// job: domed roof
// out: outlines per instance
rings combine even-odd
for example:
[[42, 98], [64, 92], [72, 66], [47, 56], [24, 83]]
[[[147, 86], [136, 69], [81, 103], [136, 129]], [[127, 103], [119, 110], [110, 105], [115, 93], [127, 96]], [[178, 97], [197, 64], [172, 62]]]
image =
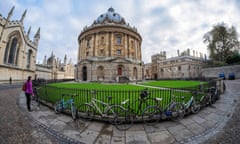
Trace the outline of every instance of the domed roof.
[[94, 22], [94, 24], [110, 23], [126, 24], [126, 23], [123, 17], [117, 13], [116, 14], [114, 10], [111, 6], [108, 10], [109, 11], [105, 13], [100, 15]]

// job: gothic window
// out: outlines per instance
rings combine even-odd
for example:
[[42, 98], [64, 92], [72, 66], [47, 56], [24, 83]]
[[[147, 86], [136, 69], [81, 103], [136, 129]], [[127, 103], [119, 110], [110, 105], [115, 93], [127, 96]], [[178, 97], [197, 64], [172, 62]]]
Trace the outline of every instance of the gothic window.
[[7, 63], [8, 59], [9, 47], [9, 42], [8, 42], [6, 47], [5, 50], [4, 59], [4, 63]]
[[5, 49], [4, 59], [4, 63], [6, 64], [10, 64], [17, 65], [17, 61], [19, 52], [19, 46], [18, 39], [15, 37], [11, 38], [9, 39], [11, 40], [9, 40]]
[[31, 60], [32, 54], [32, 50], [28, 50], [27, 59], [27, 68], [29, 69], [31, 65]]
[[116, 38], [116, 43], [117, 45], [121, 45], [122, 43], [122, 38], [119, 34]]

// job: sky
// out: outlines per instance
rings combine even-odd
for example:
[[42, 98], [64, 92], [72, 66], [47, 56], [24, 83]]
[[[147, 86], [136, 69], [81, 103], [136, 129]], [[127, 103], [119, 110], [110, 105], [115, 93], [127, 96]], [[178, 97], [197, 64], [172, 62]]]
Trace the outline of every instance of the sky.
[[41, 30], [41, 36], [38, 48], [37, 59], [37, 63], [42, 63], [45, 56], [49, 57], [53, 51], [55, 56], [63, 61], [65, 55], [67, 55], [68, 60], [75, 64], [77, 63], [78, 44], [77, 39], [79, 35], [85, 26], [90, 26], [94, 20], [102, 14], [107, 12], [108, 8], [113, 7], [117, 13], [118, 13], [132, 26], [136, 27], [142, 38], [142, 60], [146, 63], [151, 62], [151, 56], [165, 50], [168, 58], [177, 56], [177, 50], [183, 51], [188, 49], [192, 52], [194, 50], [208, 55], [207, 44], [202, 42], [204, 34], [211, 30], [213, 26], [224, 22], [228, 27], [232, 26], [236, 27], [238, 34], [240, 29], [240, 8], [240, 0], [0, 0], [0, 14], [5, 17], [13, 6], [15, 6], [14, 13], [10, 20], [19, 20], [25, 9], [27, 9], [27, 13], [24, 22], [24, 28], [27, 33], [29, 27], [31, 26], [31, 31], [30, 38], [32, 40], [39, 26]]

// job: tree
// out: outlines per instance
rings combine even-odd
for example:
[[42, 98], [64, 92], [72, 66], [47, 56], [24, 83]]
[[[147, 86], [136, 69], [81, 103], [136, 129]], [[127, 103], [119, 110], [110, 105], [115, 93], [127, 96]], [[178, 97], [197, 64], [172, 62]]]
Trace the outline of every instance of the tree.
[[227, 55], [226, 62], [226, 63], [230, 64], [239, 63], [240, 61], [240, 54], [238, 52], [234, 52], [234, 53], [228, 56]]
[[228, 28], [226, 24], [222, 23], [223, 24], [218, 24], [214, 26], [212, 30], [206, 33], [203, 37], [203, 42], [208, 44], [207, 47], [209, 51], [210, 55], [209, 57], [213, 60], [222, 61], [226, 61], [227, 56], [233, 54], [233, 52], [237, 49], [239, 49], [239, 44], [237, 32], [235, 28], [235, 27], [231, 26], [233, 27]]

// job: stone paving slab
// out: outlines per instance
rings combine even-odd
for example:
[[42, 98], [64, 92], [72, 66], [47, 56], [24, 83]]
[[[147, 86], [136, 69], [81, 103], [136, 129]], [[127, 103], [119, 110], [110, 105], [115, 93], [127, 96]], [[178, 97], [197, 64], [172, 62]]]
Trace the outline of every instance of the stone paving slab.
[[211, 133], [211, 130], [216, 128], [221, 122], [229, 117], [229, 115], [233, 109], [235, 97], [229, 97], [230, 92], [227, 92], [223, 95], [221, 95], [221, 99], [216, 102], [212, 107], [207, 107], [203, 109], [197, 114], [187, 116], [179, 122], [166, 121], [162, 121], [154, 126], [147, 126], [143, 124], [134, 124], [129, 130], [125, 131], [121, 131], [117, 129], [112, 125], [107, 123], [103, 123], [94, 121], [90, 122], [85, 122], [80, 119], [75, 121], [69, 116], [62, 114], [57, 114], [51, 109], [42, 105], [39, 108], [36, 103], [32, 103], [33, 112], [27, 112], [26, 107], [26, 101], [24, 93], [20, 93], [18, 103], [22, 110], [26, 111], [29, 117], [31, 117], [33, 121], [36, 121], [46, 129], [48, 130], [48, 133], [52, 131], [56, 132], [55, 136], [63, 136], [68, 139], [73, 139], [81, 143], [92, 144], [92, 143], [107, 144], [121, 144], [125, 143], [130, 144], [171, 144], [186, 143], [194, 140], [194, 138], [202, 136], [207, 133]]

